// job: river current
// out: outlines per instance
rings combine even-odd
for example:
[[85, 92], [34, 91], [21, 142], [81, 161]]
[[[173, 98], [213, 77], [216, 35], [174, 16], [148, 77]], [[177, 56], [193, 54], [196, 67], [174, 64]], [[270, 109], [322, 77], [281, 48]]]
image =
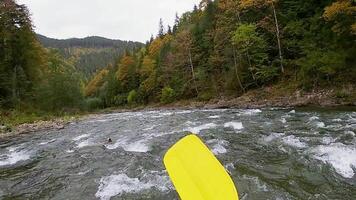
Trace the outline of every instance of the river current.
[[[101, 115], [67, 125], [64, 129], [41, 132], [0, 140], [0, 199], [98, 199], [102, 200], [117, 199], [151, 199], [164, 200], [179, 199], [163, 166], [162, 159], [169, 147], [190, 132], [197, 134], [208, 146], [229, 172], [238, 190], [240, 199], [245, 200], [263, 199], [278, 200], [311, 199], [339, 199], [356, 200], [356, 111], [282, 109], [272, 108], [268, 109], [169, 110], [115, 113]], [[114, 141], [110, 144], [106, 143], [108, 138]]]

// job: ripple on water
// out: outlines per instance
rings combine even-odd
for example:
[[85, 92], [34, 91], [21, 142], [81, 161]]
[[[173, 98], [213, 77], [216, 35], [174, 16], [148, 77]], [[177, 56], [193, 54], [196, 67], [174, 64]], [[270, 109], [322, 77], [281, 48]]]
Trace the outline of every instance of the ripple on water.
[[[257, 191], [267, 192], [269, 191], [266, 184], [261, 182], [261, 181], [258, 177], [243, 175], [242, 177], [243, 179], [248, 181], [251, 182], [252, 185], [256, 188], [257, 188]], [[250, 189], [255, 189], [253, 188], [252, 188]]]
[[171, 187], [168, 176], [162, 176], [158, 175], [153, 173], [154, 174], [147, 174], [142, 178], [146, 180], [141, 180], [138, 178], [131, 178], [124, 173], [116, 174], [101, 178], [100, 183], [98, 190], [95, 195], [98, 198], [102, 200], [110, 200], [114, 196], [121, 195], [125, 193], [137, 193], [141, 191], [150, 189], [155, 188], [163, 192], [168, 191]]
[[333, 143], [335, 144], [325, 145], [321, 145], [314, 148], [312, 150], [314, 157], [315, 158], [324, 162], [325, 163], [329, 163], [336, 171], [338, 173], [344, 177], [347, 178], [352, 178], [354, 175], [354, 168], [356, 168], [356, 149], [354, 146], [350, 146], [339, 143]]

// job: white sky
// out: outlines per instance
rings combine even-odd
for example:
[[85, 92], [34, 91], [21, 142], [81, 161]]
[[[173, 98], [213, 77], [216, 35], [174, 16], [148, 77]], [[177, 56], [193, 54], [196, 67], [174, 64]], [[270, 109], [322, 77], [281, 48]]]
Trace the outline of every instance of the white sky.
[[159, 18], [163, 19], [165, 26], [169, 24], [173, 24], [176, 11], [180, 15], [185, 12], [193, 9], [194, 4], [199, 4], [200, 0], [17, 0], [18, 3], [27, 5], [30, 10], [35, 27], [36, 32], [52, 38], [64, 39], [73, 37], [100, 36], [115, 39], [138, 41], [144, 42], [150, 38], [151, 34], [156, 35], [158, 31]]

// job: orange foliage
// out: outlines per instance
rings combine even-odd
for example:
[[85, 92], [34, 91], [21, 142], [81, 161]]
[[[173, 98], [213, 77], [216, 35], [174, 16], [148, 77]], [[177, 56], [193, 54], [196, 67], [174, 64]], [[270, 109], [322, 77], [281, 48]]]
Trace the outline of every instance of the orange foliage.
[[106, 69], [104, 69], [102, 70], [94, 76], [94, 77], [88, 84], [85, 88], [85, 96], [91, 96], [95, 94], [100, 88], [104, 83], [104, 79], [107, 75], [110, 72]]

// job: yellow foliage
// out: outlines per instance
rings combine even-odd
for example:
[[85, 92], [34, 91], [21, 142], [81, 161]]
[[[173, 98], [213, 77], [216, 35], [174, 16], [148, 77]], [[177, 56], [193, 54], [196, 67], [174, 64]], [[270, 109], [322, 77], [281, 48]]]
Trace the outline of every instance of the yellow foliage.
[[356, 35], [356, 23], [354, 23], [353, 25], [352, 23], [351, 29], [352, 33]]
[[354, 15], [356, 14], [356, 6], [353, 5], [352, 0], [338, 0], [331, 5], [325, 8], [325, 13], [324, 11], [323, 18], [327, 21], [334, 21], [335, 24], [332, 29], [335, 32], [341, 33], [342, 32], [348, 32], [352, 34], [355, 34], [356, 30], [355, 23], [346, 25], [340, 21], [339, 21], [338, 17], [341, 16], [348, 17], [352, 19], [354, 19]]
[[151, 57], [156, 57], [158, 54], [163, 44], [163, 42], [161, 38], [159, 37], [158, 37], [150, 44], [149, 49], [149, 55], [153, 56]]
[[335, 2], [330, 6], [326, 7], [323, 16], [327, 21], [331, 21], [332, 20], [337, 16], [341, 14], [351, 15], [355, 10], [356, 8], [355, 6], [352, 6], [351, 0], [339, 0]]
[[120, 60], [118, 68], [118, 71], [116, 72], [116, 76], [119, 81], [123, 84], [125, 84], [125, 82], [129, 79], [127, 79], [129, 74], [130, 68], [134, 67], [135, 62], [133, 58], [133, 57], [126, 55]]
[[145, 56], [142, 63], [142, 69], [141, 67], [140, 73], [142, 77], [149, 77], [153, 72], [155, 68], [156, 64], [156, 62], [148, 56]]
[[164, 45], [170, 42], [173, 38], [173, 36], [168, 34], [162, 39], [159, 37], [158, 37], [150, 44], [149, 49], [149, 55], [154, 58], [155, 57], [159, 55], [159, 53], [163, 46]]
[[238, 6], [242, 9], [248, 9], [254, 7], [258, 8], [261, 7], [272, 4], [277, 2], [277, 0], [240, 0], [240, 5]]
[[102, 70], [94, 76], [94, 77], [88, 84], [85, 88], [85, 96], [91, 96], [95, 94], [104, 83], [104, 79], [107, 75], [110, 72], [106, 69], [104, 69]]

